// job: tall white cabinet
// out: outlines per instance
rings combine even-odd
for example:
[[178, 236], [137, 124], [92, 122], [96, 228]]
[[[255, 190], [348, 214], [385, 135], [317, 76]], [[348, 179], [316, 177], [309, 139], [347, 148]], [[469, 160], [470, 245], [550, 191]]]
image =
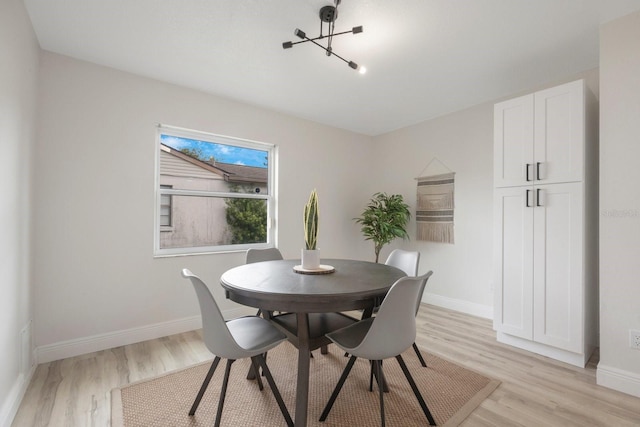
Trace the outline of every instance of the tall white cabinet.
[[598, 217], [597, 102], [580, 80], [496, 104], [494, 110], [494, 266], [495, 311], [494, 327], [499, 341], [575, 365], [584, 366], [597, 344], [597, 282], [598, 276], [597, 253]]

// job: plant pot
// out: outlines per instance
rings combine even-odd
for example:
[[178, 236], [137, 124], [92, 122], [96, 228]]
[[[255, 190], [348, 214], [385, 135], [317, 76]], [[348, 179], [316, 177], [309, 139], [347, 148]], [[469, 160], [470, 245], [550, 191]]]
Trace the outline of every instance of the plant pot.
[[320, 257], [319, 250], [312, 250], [302, 249], [301, 254], [302, 268], [308, 270], [315, 270], [319, 269], [320, 265]]

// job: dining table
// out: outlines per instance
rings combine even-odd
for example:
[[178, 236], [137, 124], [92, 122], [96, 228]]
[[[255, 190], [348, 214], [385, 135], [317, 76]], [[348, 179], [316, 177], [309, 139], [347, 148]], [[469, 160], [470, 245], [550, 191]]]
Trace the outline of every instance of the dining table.
[[406, 276], [405, 272], [393, 266], [360, 260], [338, 259], [322, 259], [321, 269], [303, 270], [299, 259], [256, 262], [235, 267], [222, 274], [220, 281], [228, 299], [243, 305], [259, 308], [278, 327], [286, 334], [289, 340], [298, 350], [298, 365], [296, 391], [295, 426], [306, 426], [309, 392], [310, 352], [315, 349], [324, 347], [331, 342], [323, 335], [358, 320], [343, 313], [354, 310], [363, 310], [363, 317], [369, 317], [375, 307], [399, 278]]

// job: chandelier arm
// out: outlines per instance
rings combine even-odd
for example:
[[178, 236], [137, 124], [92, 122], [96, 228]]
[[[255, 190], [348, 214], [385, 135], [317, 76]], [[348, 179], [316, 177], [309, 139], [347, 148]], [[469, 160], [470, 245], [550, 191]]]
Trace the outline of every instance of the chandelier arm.
[[[302, 40], [295, 42], [291, 42], [292, 45], [300, 44], [301, 43], [305, 43], [309, 41], [321, 40], [330, 36], [322, 35], [321, 35], [311, 39], [307, 37], [306, 36], [304, 40]], [[344, 34], [353, 33], [353, 30], [347, 30], [349, 31], [345, 31], [338, 33], [334, 34], [334, 36], [342, 35]], [[324, 48], [324, 47], [320, 45], [320, 46]]]
[[329, 28], [329, 34], [327, 44], [327, 48], [328, 52], [331, 52], [332, 50], [332, 46], [331, 48], [332, 43], [333, 35], [334, 37], [335, 20], [328, 24]]
[[327, 56], [331, 56], [331, 55], [335, 56], [341, 60], [348, 64], [350, 64], [350, 61], [349, 61], [332, 51], [318, 43], [313, 39], [309, 39], [305, 41], [309, 41], [311, 42], [322, 49], [330, 55]]

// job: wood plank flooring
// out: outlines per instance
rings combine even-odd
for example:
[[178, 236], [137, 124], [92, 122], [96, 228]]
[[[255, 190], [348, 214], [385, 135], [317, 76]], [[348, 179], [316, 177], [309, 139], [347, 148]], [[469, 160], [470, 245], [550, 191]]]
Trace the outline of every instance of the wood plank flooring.
[[[640, 426], [640, 399], [595, 385], [597, 354], [593, 357], [588, 366], [582, 369], [497, 343], [490, 321], [457, 312], [423, 304], [418, 316], [418, 332], [417, 343], [428, 351], [459, 364], [501, 381], [501, 385], [464, 421], [463, 426], [617, 426]], [[200, 331], [195, 331], [43, 364], [38, 366], [12, 426], [17, 427], [64, 426], [110, 426], [110, 390], [119, 386], [203, 361], [212, 358], [201, 339]]]

